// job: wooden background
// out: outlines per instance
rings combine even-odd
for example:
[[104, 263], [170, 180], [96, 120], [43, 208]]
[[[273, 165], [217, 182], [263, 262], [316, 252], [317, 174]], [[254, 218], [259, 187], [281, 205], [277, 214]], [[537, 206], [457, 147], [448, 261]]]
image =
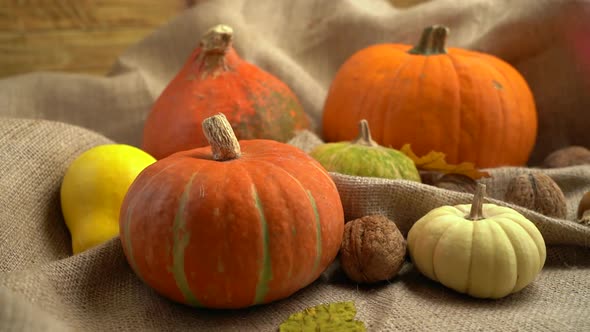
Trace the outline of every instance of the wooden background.
[[[107, 73], [116, 59], [126, 48], [142, 39], [147, 35], [164, 24], [181, 11], [203, 0], [0, 0], [0, 78], [35, 71], [66, 71], [102, 75]], [[401, 8], [413, 6], [430, 0], [389, 0], [394, 7]]]
[[102, 75], [109, 71], [117, 56], [130, 46], [164, 24], [186, 7], [190, 2], [178, 0], [0, 0], [0, 78], [38, 70], [76, 72]]

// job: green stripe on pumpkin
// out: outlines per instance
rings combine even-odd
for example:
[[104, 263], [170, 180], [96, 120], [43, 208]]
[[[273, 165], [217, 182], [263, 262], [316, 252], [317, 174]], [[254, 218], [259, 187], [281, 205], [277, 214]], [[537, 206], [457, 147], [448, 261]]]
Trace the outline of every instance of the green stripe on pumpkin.
[[262, 266], [259, 273], [259, 277], [255, 295], [254, 304], [259, 304], [263, 302], [269, 290], [269, 283], [272, 278], [272, 270], [270, 252], [270, 239], [267, 221], [264, 213], [264, 209], [256, 188], [255, 185], [252, 185], [252, 193], [255, 205], [260, 219], [260, 224], [262, 233], [263, 257]]
[[315, 272], [318, 268], [321, 261], [322, 251], [322, 235], [320, 217], [316, 202], [310, 190], [307, 190], [307, 194], [311, 204], [314, 214], [315, 218], [316, 230], [316, 256], [313, 271]]
[[190, 241], [190, 234], [186, 230], [186, 220], [184, 217], [185, 210], [193, 180], [197, 173], [194, 173], [190, 178], [182, 194], [174, 220], [173, 229], [173, 263], [172, 272], [177, 286], [183, 295], [186, 302], [191, 305], [201, 307], [202, 305], [196, 298], [192, 292], [189, 285], [184, 267], [185, 265], [185, 251], [186, 247]]

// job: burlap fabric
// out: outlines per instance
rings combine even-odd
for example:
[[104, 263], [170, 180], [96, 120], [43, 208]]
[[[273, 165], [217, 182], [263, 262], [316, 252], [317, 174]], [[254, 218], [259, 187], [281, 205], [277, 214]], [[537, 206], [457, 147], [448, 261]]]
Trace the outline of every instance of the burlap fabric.
[[[538, 226], [548, 245], [548, 262], [536, 281], [521, 292], [497, 301], [476, 300], [456, 293], [425, 279], [408, 263], [396, 279], [375, 287], [359, 287], [345, 280], [335, 265], [313, 284], [288, 299], [270, 305], [238, 311], [199, 310], [169, 302], [141, 283], [126, 263], [118, 238], [80, 255], [71, 256], [69, 235], [59, 208], [59, 185], [69, 163], [85, 149], [112, 141], [138, 144], [144, 119], [152, 103], [183, 62], [207, 27], [222, 22], [234, 26], [237, 49], [245, 58], [276, 74], [293, 88], [314, 120], [319, 125], [321, 108], [331, 77], [345, 58], [361, 47], [380, 41], [414, 42], [424, 26], [438, 22], [452, 27], [451, 44], [484, 50], [507, 59], [523, 72], [534, 91], [540, 114], [540, 130], [532, 165], [553, 149], [568, 144], [589, 145], [590, 99], [583, 72], [567, 42], [570, 28], [589, 20], [582, 1], [468, 1], [437, 0], [402, 8], [397, 1], [362, 0], [326, 1], [203, 1], [122, 55], [107, 78], [51, 73], [38, 73], [0, 80], [0, 292], [0, 331], [272, 331], [293, 312], [328, 301], [355, 300], [359, 316], [371, 331], [590, 331], [590, 229], [569, 220], [556, 220], [514, 206]], [[391, 217], [405, 234], [415, 220], [436, 206], [468, 202], [471, 196], [408, 182], [361, 178], [332, 174], [341, 194], [347, 220], [375, 212]], [[544, 171], [562, 187], [568, 201], [568, 219], [572, 219], [581, 194], [590, 189], [590, 165]], [[530, 170], [523, 168], [491, 169], [492, 179], [486, 179], [492, 202], [500, 203], [510, 177]], [[313, 133], [305, 132], [289, 142], [306, 150], [321, 142]]]

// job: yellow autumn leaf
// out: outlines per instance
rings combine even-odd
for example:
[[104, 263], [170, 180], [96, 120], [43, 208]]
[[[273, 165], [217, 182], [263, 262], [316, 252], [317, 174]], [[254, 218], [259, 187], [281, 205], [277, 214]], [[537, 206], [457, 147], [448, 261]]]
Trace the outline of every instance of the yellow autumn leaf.
[[304, 332], [327, 331], [350, 332], [366, 332], [366, 327], [364, 323], [355, 319], [356, 312], [356, 308], [353, 301], [342, 302], [323, 304], [308, 308], [300, 312], [293, 314], [279, 326], [279, 332]]
[[447, 174], [461, 174], [469, 177], [475, 180], [484, 177], [491, 177], [488, 172], [478, 170], [473, 163], [467, 162], [463, 162], [459, 164], [450, 164], [445, 161], [446, 156], [443, 152], [431, 151], [426, 155], [419, 157], [412, 150], [410, 144], [406, 144], [399, 150], [413, 160], [417, 168], [421, 170], [436, 171]]

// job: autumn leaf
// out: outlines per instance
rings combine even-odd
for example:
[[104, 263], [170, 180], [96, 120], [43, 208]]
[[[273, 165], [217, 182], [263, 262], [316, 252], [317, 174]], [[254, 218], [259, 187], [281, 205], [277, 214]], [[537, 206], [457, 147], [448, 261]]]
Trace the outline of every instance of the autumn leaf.
[[308, 308], [300, 312], [293, 314], [279, 326], [279, 332], [305, 332], [309, 331], [334, 332], [365, 332], [366, 328], [363, 322], [354, 320], [356, 309], [353, 301], [323, 304]]
[[488, 172], [478, 170], [473, 163], [465, 162], [458, 164], [450, 164], [445, 161], [446, 156], [443, 152], [431, 151], [426, 155], [419, 157], [413, 152], [409, 144], [406, 144], [399, 150], [413, 160], [418, 169], [428, 171], [437, 171], [446, 174], [462, 174], [476, 180], [483, 177], [491, 177]]

